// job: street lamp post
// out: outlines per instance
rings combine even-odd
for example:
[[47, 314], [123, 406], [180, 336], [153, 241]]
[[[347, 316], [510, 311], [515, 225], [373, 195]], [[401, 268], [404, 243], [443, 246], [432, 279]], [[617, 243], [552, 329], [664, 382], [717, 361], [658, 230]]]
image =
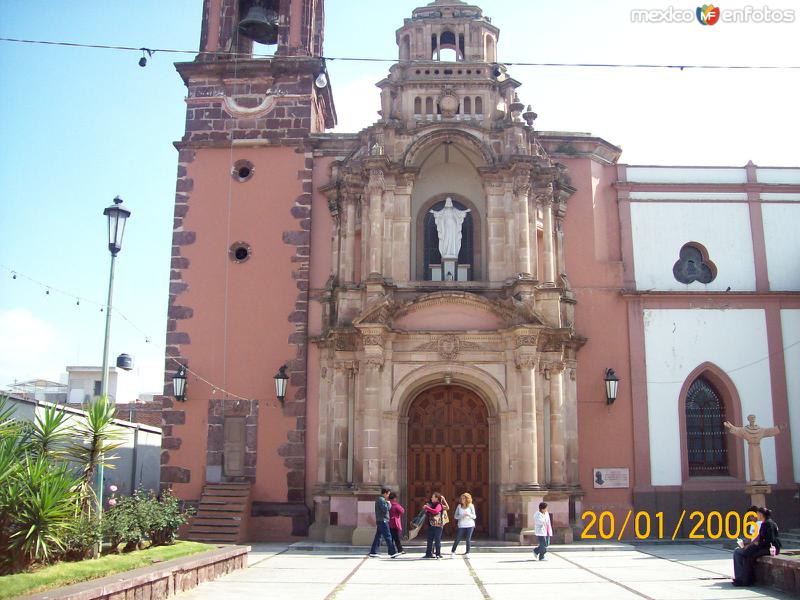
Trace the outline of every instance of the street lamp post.
[[[114, 198], [114, 204], [104, 209], [103, 213], [108, 219], [108, 246], [111, 256], [107, 302], [101, 379], [101, 396], [107, 396], [108, 386], [108, 369], [109, 345], [113, 290], [115, 267], [115, 259], [121, 248], [127, 218], [131, 216], [131, 211], [124, 207], [122, 199], [118, 196]], [[102, 512], [103, 500], [103, 491], [104, 468], [101, 457], [100, 463], [98, 467], [96, 493], [98, 505], [98, 515]]]

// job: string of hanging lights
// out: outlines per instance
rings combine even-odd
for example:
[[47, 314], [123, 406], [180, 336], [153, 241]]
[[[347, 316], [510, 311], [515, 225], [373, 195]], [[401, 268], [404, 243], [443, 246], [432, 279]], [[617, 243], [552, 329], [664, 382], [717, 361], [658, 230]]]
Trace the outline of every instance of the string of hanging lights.
[[[20, 281], [24, 280], [36, 285], [43, 289], [48, 296], [52, 292], [75, 301], [76, 306], [86, 305], [97, 306], [103, 313], [105, 309], [105, 304], [95, 301], [41, 281], [6, 265], [0, 263], [0, 267], [11, 275], [12, 280]], [[223, 397], [241, 400], [250, 400], [208, 380], [200, 374], [186, 366], [174, 357], [169, 356], [165, 357], [176, 366], [177, 371], [176, 375], [182, 371], [185, 386], [186, 372], [196, 380], [203, 383], [210, 387], [213, 395], [219, 394]], [[115, 316], [120, 317], [139, 333], [143, 335], [146, 343], [151, 344], [153, 339], [132, 320], [119, 310], [116, 306], [112, 306]], [[156, 347], [166, 353], [166, 346], [158, 343]], [[183, 393], [185, 390], [175, 390]], [[172, 380], [175, 384], [175, 376]]]

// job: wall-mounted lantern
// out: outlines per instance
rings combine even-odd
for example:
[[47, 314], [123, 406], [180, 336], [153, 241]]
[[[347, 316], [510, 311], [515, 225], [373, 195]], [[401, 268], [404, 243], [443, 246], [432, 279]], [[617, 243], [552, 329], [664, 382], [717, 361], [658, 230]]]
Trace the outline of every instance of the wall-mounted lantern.
[[186, 369], [184, 365], [180, 365], [177, 370], [172, 379], [173, 381], [173, 390], [175, 399], [180, 402], [185, 401], [187, 377], [186, 374]]
[[281, 404], [283, 405], [286, 393], [287, 385], [289, 377], [286, 373], [287, 366], [283, 364], [279, 369], [278, 373], [274, 376], [276, 395]]
[[604, 376], [607, 404], [609, 405], [613, 404], [617, 398], [619, 379], [616, 375], [614, 369], [608, 367], [605, 372], [605, 378]]

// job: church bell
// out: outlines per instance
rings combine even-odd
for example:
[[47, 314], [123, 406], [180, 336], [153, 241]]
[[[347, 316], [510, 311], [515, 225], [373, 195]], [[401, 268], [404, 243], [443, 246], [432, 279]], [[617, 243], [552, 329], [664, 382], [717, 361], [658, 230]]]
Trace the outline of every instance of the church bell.
[[259, 43], [268, 45], [277, 43], [278, 24], [278, 16], [276, 11], [264, 7], [259, 3], [255, 3], [249, 9], [245, 18], [240, 21], [238, 29], [241, 34]]

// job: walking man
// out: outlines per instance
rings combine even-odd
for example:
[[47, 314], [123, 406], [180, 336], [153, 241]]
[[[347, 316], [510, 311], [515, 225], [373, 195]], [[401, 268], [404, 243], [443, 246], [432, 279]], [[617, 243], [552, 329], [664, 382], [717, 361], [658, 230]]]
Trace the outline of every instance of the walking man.
[[549, 515], [546, 502], [540, 502], [538, 511], [534, 516], [534, 532], [538, 539], [539, 544], [534, 550], [534, 554], [537, 555], [540, 561], [545, 560], [545, 555], [553, 533], [552, 526]]
[[375, 505], [376, 531], [369, 555], [371, 557], [377, 557], [381, 542], [381, 537], [386, 541], [389, 556], [392, 558], [399, 556], [392, 539], [389, 527], [390, 509], [391, 507], [388, 498], [391, 490], [387, 488], [381, 488], [381, 494], [376, 498]]

